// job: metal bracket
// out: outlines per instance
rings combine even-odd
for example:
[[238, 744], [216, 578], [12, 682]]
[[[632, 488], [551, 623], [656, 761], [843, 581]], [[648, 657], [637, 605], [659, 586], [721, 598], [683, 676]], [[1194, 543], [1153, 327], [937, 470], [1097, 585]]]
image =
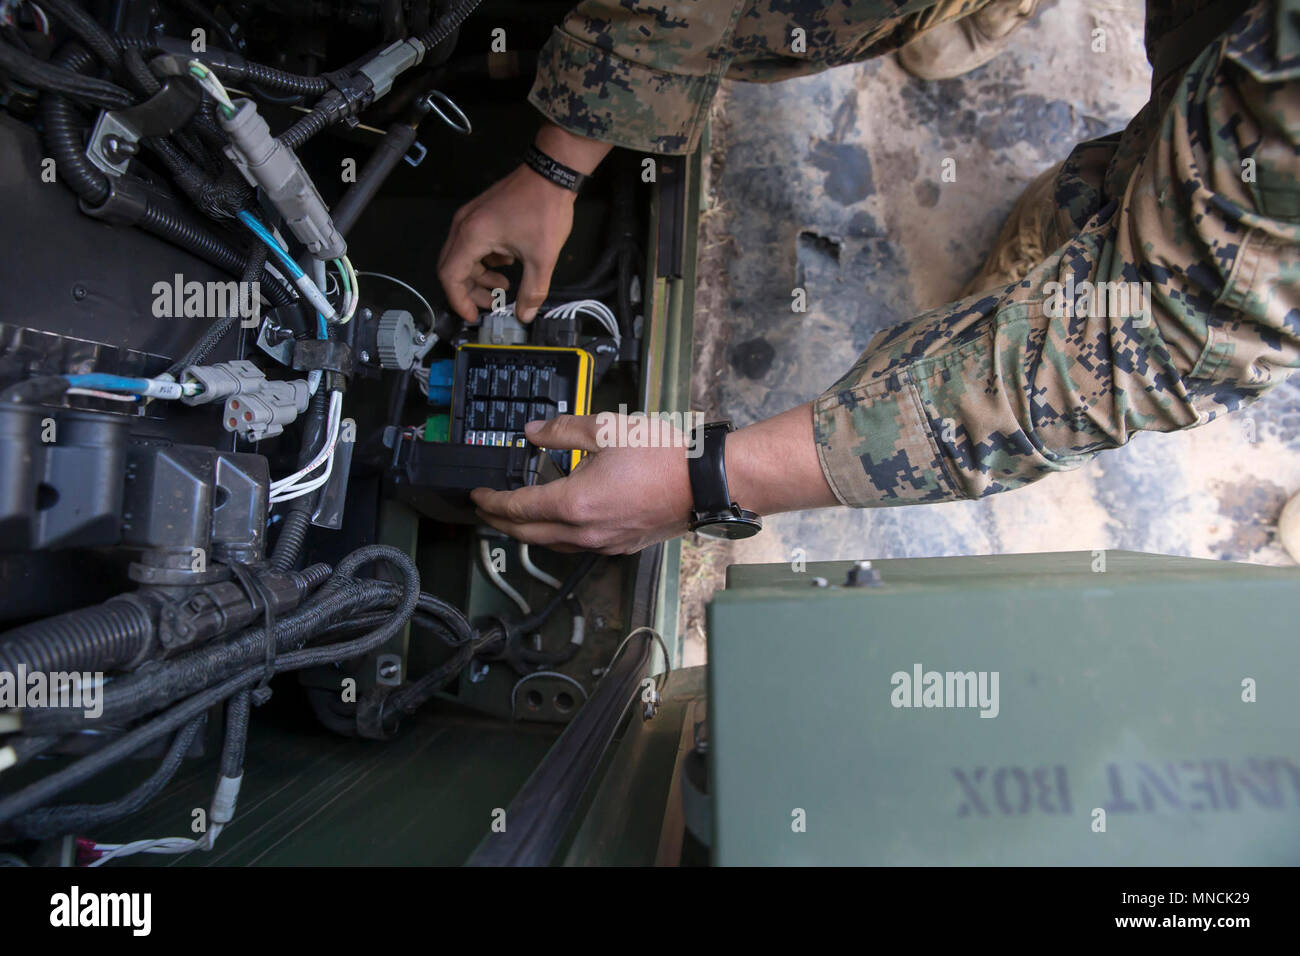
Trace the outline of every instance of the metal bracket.
[[416, 140], [412, 144], [410, 149], [404, 157], [404, 161], [409, 165], [413, 167], [418, 167], [426, 157], [428, 150], [420, 141]]
[[257, 340], [257, 345], [266, 353], [277, 360], [280, 364], [291, 367], [293, 358], [295, 341], [292, 333], [273, 322], [271, 318], [267, 317], [263, 321]]
[[95, 124], [86, 153], [88, 159], [103, 172], [114, 177], [125, 174], [130, 160], [138, 151], [139, 140], [147, 137], [169, 135], [187, 124], [199, 108], [201, 97], [196, 88], [187, 82], [169, 78], [158, 93], [146, 101], [129, 108], [101, 113]]

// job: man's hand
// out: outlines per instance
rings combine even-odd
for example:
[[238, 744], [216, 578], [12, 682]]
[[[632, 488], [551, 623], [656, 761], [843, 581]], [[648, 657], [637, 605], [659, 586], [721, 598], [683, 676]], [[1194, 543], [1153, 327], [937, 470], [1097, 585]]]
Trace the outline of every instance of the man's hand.
[[[534, 444], [551, 449], [580, 449], [589, 453], [569, 476], [544, 484], [506, 492], [478, 488], [471, 496], [483, 521], [521, 541], [562, 550], [590, 550], [610, 554], [631, 553], [686, 532], [693, 505], [684, 435], [655, 419], [641, 435], [657, 434], [656, 447], [615, 447], [614, 437], [638, 435], [630, 420], [620, 429], [618, 416], [608, 412], [593, 416], [561, 416], [548, 422], [529, 422], [525, 432]], [[838, 504], [823, 474], [814, 442], [811, 405], [803, 405], [730, 434], [726, 442], [725, 463], [731, 497], [745, 508], [762, 515]]]
[[[495, 270], [519, 261], [524, 268], [516, 298], [516, 316], [522, 321], [530, 321], [547, 296], [557, 260], [572, 228], [575, 193], [549, 181], [526, 166], [521, 166], [457, 211], [438, 262], [438, 273], [452, 309], [468, 322], [476, 322], [479, 309], [493, 309], [492, 290], [509, 286], [505, 276]], [[610, 145], [574, 135], [549, 122], [540, 129], [535, 141], [538, 149], [567, 166], [587, 175], [593, 172], [610, 149]]]
[[525, 430], [532, 443], [548, 449], [579, 449], [588, 453], [570, 475], [554, 481], [509, 492], [477, 488], [471, 495], [481, 518], [493, 527], [522, 541], [562, 551], [585, 550], [611, 554], [633, 553], [655, 543], [686, 532], [692, 501], [684, 442], [675, 447], [601, 447], [605, 436], [617, 434], [617, 417], [610, 412], [595, 416], [563, 415], [545, 422], [529, 422]]
[[456, 212], [438, 263], [438, 273], [452, 309], [469, 323], [477, 320], [478, 310], [493, 309], [493, 289], [509, 287], [506, 277], [495, 270], [519, 260], [524, 265], [521, 285], [516, 296], [516, 314], [522, 321], [529, 321], [545, 299], [560, 251], [572, 227], [574, 193], [547, 181], [527, 167], [520, 167]]

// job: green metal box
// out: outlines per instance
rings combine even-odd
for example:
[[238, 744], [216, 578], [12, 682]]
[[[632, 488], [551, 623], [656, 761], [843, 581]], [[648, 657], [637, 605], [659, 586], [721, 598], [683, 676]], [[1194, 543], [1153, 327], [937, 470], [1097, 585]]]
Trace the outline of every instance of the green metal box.
[[709, 720], [714, 862], [725, 864], [1239, 865], [1300, 863], [1300, 570], [1120, 552], [1116, 551], [875, 561], [879, 585], [854, 587], [844, 583], [852, 562], [732, 567], [709, 612]]

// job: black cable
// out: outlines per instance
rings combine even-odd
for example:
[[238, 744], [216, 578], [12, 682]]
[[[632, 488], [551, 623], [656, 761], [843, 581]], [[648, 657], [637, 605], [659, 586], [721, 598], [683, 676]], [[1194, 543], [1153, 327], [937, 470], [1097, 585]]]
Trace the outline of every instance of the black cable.
[[[253, 666], [197, 693], [76, 762], [43, 778], [12, 794], [0, 797], [0, 824], [43, 804], [60, 793], [89, 779], [103, 770], [196, 717], [215, 704], [251, 687], [263, 678], [262, 666]], [[360, 656], [385, 644], [403, 627], [415, 609], [420, 595], [418, 573], [408, 556], [395, 548], [374, 545], [356, 550], [341, 562], [335, 577], [325, 587], [337, 584], [331, 591], [345, 591], [354, 571], [369, 563], [381, 561], [396, 569], [405, 578], [400, 602], [388, 622], [361, 638], [327, 647], [302, 649], [281, 656], [275, 663], [276, 673], [290, 671]]]
[[252, 691], [242, 690], [235, 694], [227, 704], [225, 734], [220, 762], [220, 775], [229, 778], [238, 778], [242, 774], [250, 720], [252, 697]]
[[[323, 489], [295, 498], [283, 520], [270, 560], [271, 568], [286, 572], [295, 567], [304, 547], [311, 525], [311, 516], [319, 497], [323, 493]], [[315, 455], [315, 450], [321, 446], [326, 436], [329, 398], [327, 389], [321, 386], [312, 398], [302, 427], [302, 438], [297, 463], [299, 469], [305, 467]]]
[[600, 555], [594, 552], [586, 552], [582, 557], [566, 579], [562, 582], [562, 586], [553, 593], [547, 603], [541, 610], [517, 620], [506, 622], [510, 631], [526, 634], [536, 632], [565, 600], [597, 562]]
[[49, 92], [55, 92], [75, 97], [90, 105], [107, 109], [119, 109], [130, 105], [135, 101], [128, 91], [110, 82], [89, 77], [41, 60], [6, 43], [0, 43], [0, 68], [27, 85]]
[[[190, 349], [187, 353], [169, 367], [168, 373], [175, 376], [184, 369], [202, 363], [220, 343], [239, 318], [238, 309], [232, 314], [218, 320], [207, 331]], [[253, 246], [241, 278], [241, 288], [247, 288], [261, 274], [269, 255], [269, 248], [259, 241]]]
[[[348, 555], [329, 580], [306, 603], [274, 623], [277, 654], [276, 672], [283, 670], [282, 662], [308, 642], [318, 632], [337, 620], [405, 600], [409, 589], [412, 603], [419, 600], [419, 574], [408, 555], [389, 546], [373, 545]], [[252, 627], [227, 640], [209, 643], [189, 653], [118, 678], [106, 685], [102, 695], [102, 723], [125, 723], [182, 699], [265, 659], [265, 631]], [[76, 708], [48, 707], [23, 712], [23, 730], [28, 733], [73, 732], [85, 726], [85, 715]], [[382, 560], [397, 571], [405, 581], [399, 598], [392, 583], [354, 579], [348, 560]], [[314, 649], [321, 661], [351, 657], [355, 641]]]
[[402, 414], [405, 408], [414, 371], [413, 367], [401, 371], [394, 381], [390, 395], [388, 411], [388, 425], [398, 429], [402, 427]]
[[248, 596], [252, 606], [255, 610], [260, 600], [264, 620], [263, 627], [265, 651], [263, 680], [253, 693], [258, 704], [264, 703], [270, 694], [269, 684], [274, 672], [276, 652], [276, 643], [274, 637], [275, 599], [269, 588], [251, 568], [238, 562], [231, 562], [229, 566], [233, 575]]
[[457, 0], [430, 28], [419, 36], [419, 40], [430, 50], [439, 45], [458, 29], [463, 22], [480, 4], [481, 0]]
[[201, 62], [224, 80], [234, 84], [251, 83], [304, 96], [320, 96], [332, 89], [329, 80], [322, 76], [310, 76], [295, 74], [266, 65], [249, 61], [240, 56], [210, 50], [204, 53], [193, 53], [184, 42], [119, 34], [112, 37], [115, 44], [120, 49], [135, 48], [145, 55], [165, 54], [178, 55]]
[[31, 839], [43, 839], [81, 832], [111, 823], [137, 812], [162, 791], [175, 775], [205, 722], [205, 715], [200, 715], [179, 730], [162, 761], [153, 774], [126, 795], [110, 802], [98, 804], [73, 804], [36, 809], [26, 813], [12, 821], [11, 825], [20, 837]]
[[342, 236], [346, 237], [386, 180], [410, 149], [416, 138], [417, 130], [411, 123], [398, 122], [392, 124], [359, 173], [355, 182], [334, 206], [331, 212], [335, 227]]
[[35, 621], [0, 634], [0, 672], [17, 673], [20, 666], [31, 672], [111, 671], [122, 668], [138, 658], [153, 638], [155, 612], [150, 610], [151, 591], [143, 590], [131, 595], [120, 595], [99, 604]]
[[232, 52], [238, 52], [238, 45], [226, 25], [217, 18], [214, 13], [195, 0], [164, 0], [168, 5], [172, 5], [189, 15], [194, 24], [205, 24], [222, 38], [226, 47]]
[[[580, 649], [581, 645], [569, 640], [557, 651], [538, 650], [524, 645], [524, 632], [516, 630], [510, 633], [505, 651], [502, 656], [522, 675], [539, 666], [554, 667], [566, 663], [574, 657]], [[571, 594], [564, 602], [574, 620], [584, 617], [581, 605]]]
[[[41, 98], [42, 127], [46, 146], [55, 160], [60, 177], [92, 208], [102, 206], [111, 194], [109, 180], [85, 157], [80, 120], [66, 96], [48, 91]], [[241, 275], [248, 258], [224, 239], [193, 223], [163, 197], [150, 193], [135, 225], [211, 263], [233, 275]], [[55, 63], [73, 72], [83, 73], [93, 66], [94, 60], [85, 49], [75, 44], [67, 44], [56, 57]], [[294, 297], [283, 283], [263, 268], [261, 283], [267, 297], [275, 306], [294, 302]]]
[[113, 70], [120, 70], [122, 66], [121, 53], [112, 35], [106, 30], [85, 11], [70, 0], [43, 0], [43, 6], [63, 22], [85, 45], [98, 59]]
[[[166, 598], [156, 590], [144, 588], [130, 594], [119, 595], [102, 603], [29, 623], [0, 634], [0, 670], [16, 674], [21, 667], [28, 672], [74, 672], [119, 670], [142, 658], [152, 645], [160, 609]], [[326, 575], [327, 565], [317, 565], [291, 576], [301, 595], [309, 594]], [[106, 698], [131, 679], [120, 678], [106, 686]], [[43, 711], [32, 711], [25, 716], [35, 719]]]
[[[324, 94], [315, 108], [278, 137], [279, 142], [287, 148], [295, 151], [303, 146], [308, 140], [355, 113], [361, 100], [350, 99], [336, 89]], [[458, 0], [432, 26], [417, 38], [430, 52], [454, 33], [482, 0]], [[356, 71], [338, 71], [349, 75]]]

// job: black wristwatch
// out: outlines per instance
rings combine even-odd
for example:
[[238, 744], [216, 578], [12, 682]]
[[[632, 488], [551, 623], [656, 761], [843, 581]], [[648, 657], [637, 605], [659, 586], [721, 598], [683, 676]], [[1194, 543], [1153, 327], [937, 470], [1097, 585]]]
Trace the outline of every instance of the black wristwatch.
[[761, 518], [755, 513], [744, 509], [731, 499], [725, 469], [725, 440], [732, 427], [728, 420], [704, 424], [694, 432], [692, 444], [688, 451], [688, 468], [693, 497], [693, 508], [690, 519], [690, 530], [705, 536], [729, 539], [748, 538], [762, 530]]

